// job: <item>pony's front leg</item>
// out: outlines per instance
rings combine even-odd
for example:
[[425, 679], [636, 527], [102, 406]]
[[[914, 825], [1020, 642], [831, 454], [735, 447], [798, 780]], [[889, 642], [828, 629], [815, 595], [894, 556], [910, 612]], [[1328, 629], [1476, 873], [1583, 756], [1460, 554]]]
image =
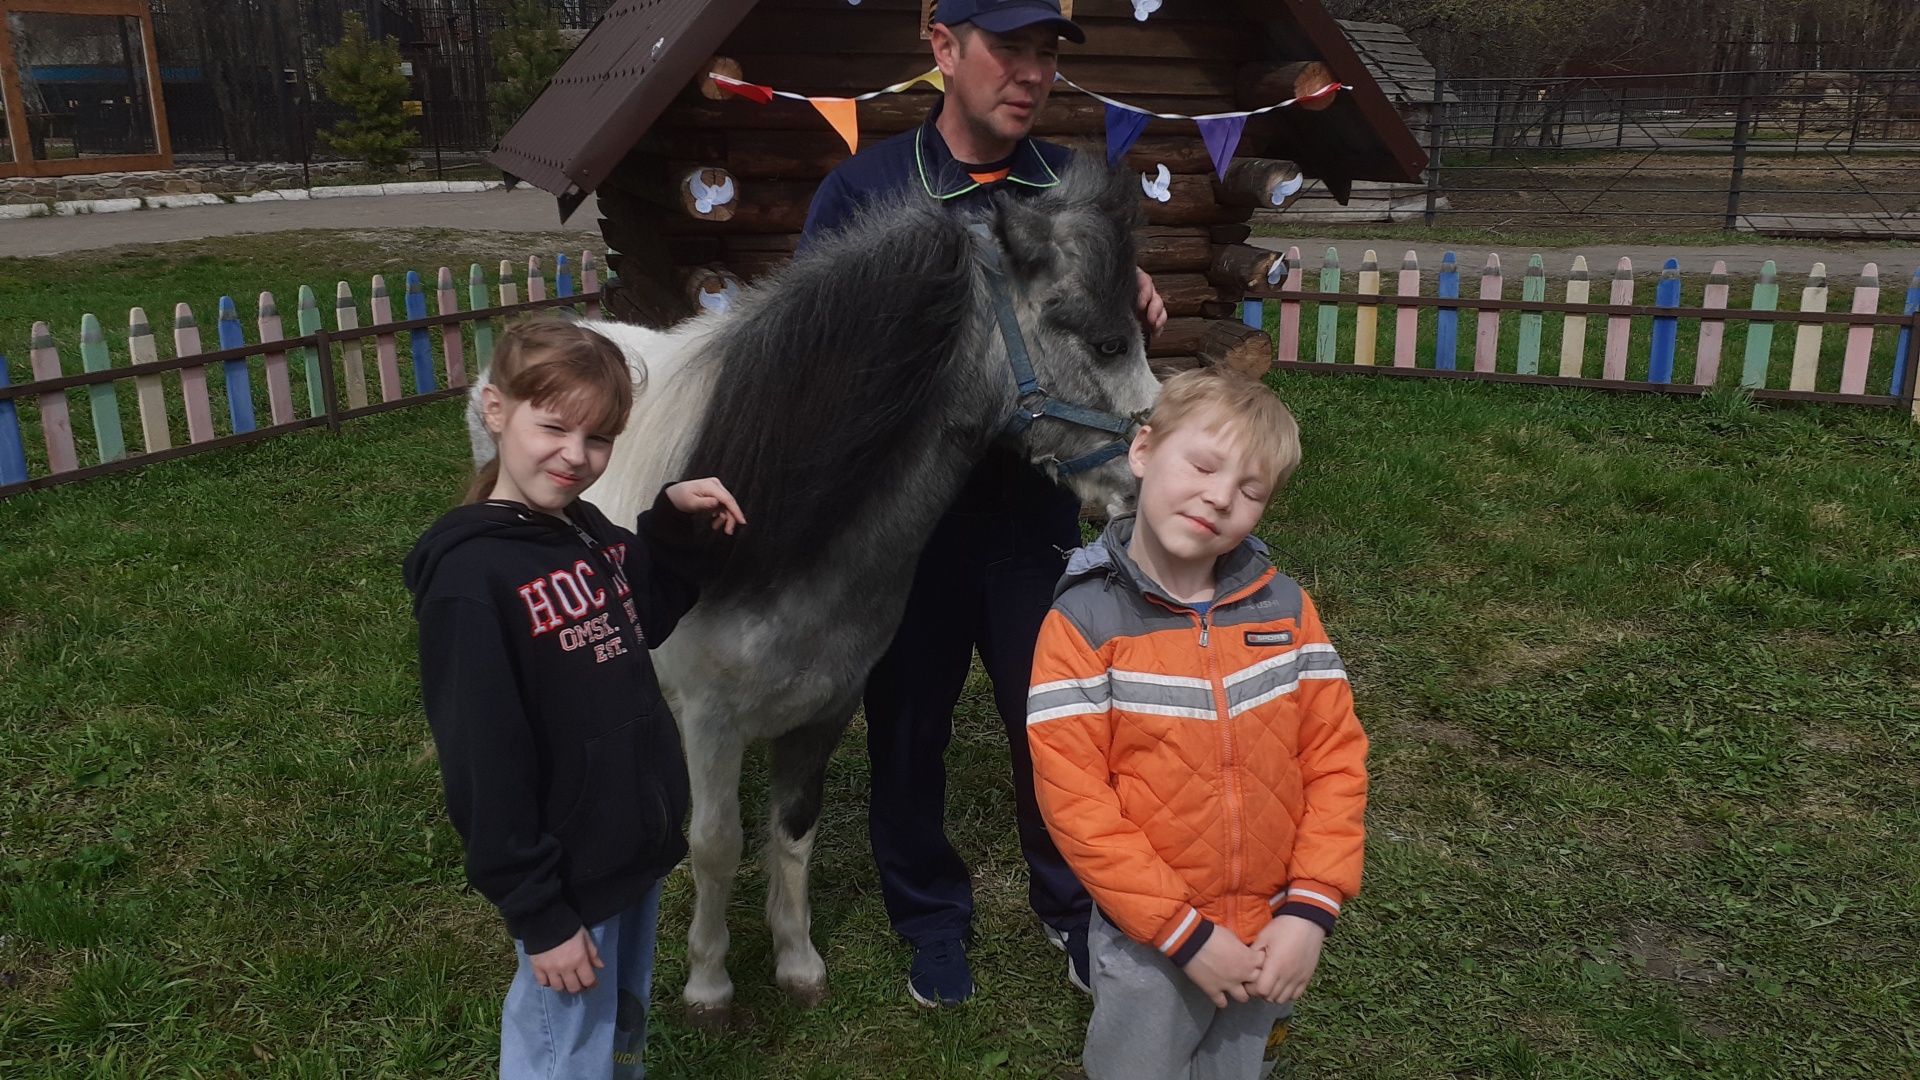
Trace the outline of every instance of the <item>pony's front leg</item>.
[[808, 896], [808, 868], [822, 805], [826, 766], [850, 718], [850, 710], [825, 723], [816, 722], [786, 733], [774, 740], [771, 756], [767, 914], [776, 954], [776, 982], [796, 1003], [808, 1008], [819, 1007], [827, 994], [826, 967], [810, 938], [811, 911]]
[[729, 942], [725, 914], [742, 851], [738, 790], [744, 745], [738, 735], [720, 731], [722, 718], [687, 716], [681, 726], [688, 759], [692, 804], [689, 840], [696, 893], [694, 912], [688, 932], [689, 977], [683, 995], [690, 1024], [704, 1028], [724, 1027], [730, 1020], [734, 989], [724, 964]]

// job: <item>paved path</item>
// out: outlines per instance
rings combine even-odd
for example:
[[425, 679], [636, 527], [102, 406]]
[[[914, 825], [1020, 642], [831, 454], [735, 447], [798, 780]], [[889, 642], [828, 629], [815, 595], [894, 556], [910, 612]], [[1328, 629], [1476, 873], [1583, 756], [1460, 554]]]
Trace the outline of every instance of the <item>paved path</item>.
[[1357, 271], [1363, 251], [1371, 247], [1379, 254], [1384, 289], [1391, 291], [1405, 251], [1416, 250], [1424, 274], [1435, 273], [1446, 250], [1454, 251], [1464, 279], [1471, 278], [1476, 284], [1462, 286], [1463, 293], [1477, 293], [1477, 276], [1490, 250], [1499, 252], [1504, 276], [1513, 281], [1524, 274], [1530, 254], [1542, 254], [1548, 278], [1564, 279], [1575, 255], [1585, 255], [1593, 279], [1610, 278], [1619, 258], [1630, 257], [1637, 278], [1650, 281], [1669, 258], [1677, 258], [1684, 274], [1707, 274], [1716, 260], [1725, 260], [1730, 276], [1757, 277], [1763, 262], [1771, 258], [1784, 278], [1804, 275], [1815, 261], [1824, 262], [1837, 284], [1850, 285], [1864, 262], [1877, 262], [1883, 289], [1905, 284], [1920, 261], [1920, 248], [1859, 246], [1850, 249], [1810, 243], [1651, 246], [1627, 243], [1548, 248], [1520, 246], [1448, 245], [1396, 238], [1354, 239], [1296, 239], [1280, 237], [1253, 237], [1248, 243], [1278, 251], [1297, 244], [1308, 267], [1318, 269], [1329, 245], [1339, 249], [1343, 271]]
[[0, 256], [32, 256], [223, 235], [309, 229], [449, 228], [459, 230], [525, 232], [580, 232], [598, 235], [597, 206], [591, 197], [562, 226], [554, 198], [541, 190], [521, 187], [514, 190], [462, 194], [377, 196], [210, 206], [0, 221]]

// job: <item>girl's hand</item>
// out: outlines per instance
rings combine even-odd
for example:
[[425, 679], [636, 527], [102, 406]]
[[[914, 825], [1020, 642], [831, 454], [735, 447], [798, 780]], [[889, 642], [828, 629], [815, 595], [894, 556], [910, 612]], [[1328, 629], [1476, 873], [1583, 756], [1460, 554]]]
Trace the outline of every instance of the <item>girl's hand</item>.
[[541, 986], [576, 994], [593, 988], [598, 984], [594, 970], [604, 967], [588, 929], [583, 927], [571, 938], [548, 951], [528, 956], [537, 980]]
[[673, 484], [666, 489], [666, 494], [672, 505], [683, 513], [708, 517], [711, 528], [733, 535], [737, 527], [745, 525], [747, 521], [732, 495], [717, 478], [704, 478]]
[[1256, 939], [1255, 948], [1264, 950], [1258, 977], [1249, 988], [1255, 995], [1277, 1004], [1295, 1001], [1303, 994], [1315, 971], [1326, 935], [1320, 926], [1306, 919], [1291, 915], [1282, 915], [1273, 919]]

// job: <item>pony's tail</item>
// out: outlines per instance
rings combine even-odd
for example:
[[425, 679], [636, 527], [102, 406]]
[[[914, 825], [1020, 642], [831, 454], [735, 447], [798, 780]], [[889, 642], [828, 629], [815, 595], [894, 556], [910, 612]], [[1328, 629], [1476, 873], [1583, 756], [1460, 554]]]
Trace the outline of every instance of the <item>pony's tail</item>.
[[474, 477], [468, 489], [462, 505], [469, 505], [488, 499], [498, 482], [500, 470], [500, 459], [496, 456], [477, 467]]

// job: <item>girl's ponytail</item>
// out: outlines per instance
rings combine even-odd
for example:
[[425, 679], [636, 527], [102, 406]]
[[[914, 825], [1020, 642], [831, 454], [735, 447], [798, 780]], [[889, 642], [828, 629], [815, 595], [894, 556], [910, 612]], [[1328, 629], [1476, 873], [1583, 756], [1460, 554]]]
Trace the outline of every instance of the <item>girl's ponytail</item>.
[[462, 505], [467, 505], [483, 501], [490, 497], [498, 482], [500, 470], [500, 462], [497, 455], [477, 469]]

